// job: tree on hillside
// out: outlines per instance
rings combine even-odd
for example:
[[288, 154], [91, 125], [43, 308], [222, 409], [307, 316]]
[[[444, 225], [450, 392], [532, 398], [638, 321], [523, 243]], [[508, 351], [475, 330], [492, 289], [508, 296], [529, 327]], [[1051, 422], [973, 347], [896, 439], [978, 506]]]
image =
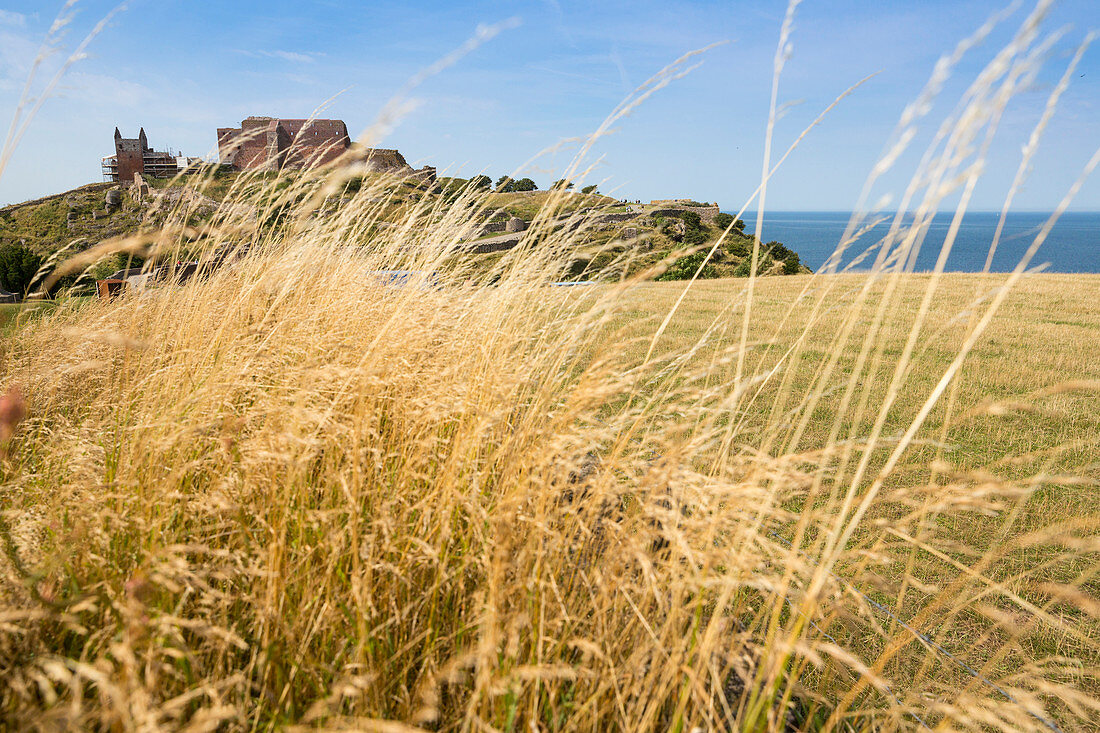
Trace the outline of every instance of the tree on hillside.
[[783, 261], [783, 272], [787, 275], [791, 275], [799, 273], [801, 264], [798, 254], [793, 252], [791, 252]]
[[523, 178], [514, 182], [514, 191], [535, 191], [538, 187], [532, 179], [528, 178]]
[[787, 248], [781, 242], [775, 241], [769, 241], [765, 246], [767, 252], [774, 259], [778, 261], [785, 261], [793, 252]]
[[724, 230], [732, 224], [732, 231], [743, 234], [745, 225], [744, 221], [740, 219], [735, 220], [733, 216], [727, 213], [723, 212], [715, 215], [713, 222], [719, 229]]
[[512, 178], [506, 175], [502, 175], [497, 181], [495, 186], [496, 192], [511, 192], [515, 191], [515, 183]]
[[551, 184], [551, 189], [559, 189], [566, 190], [571, 189], [575, 186], [572, 182], [565, 179], [560, 179]]
[[596, 185], [590, 185], [582, 188], [581, 191], [584, 194], [589, 194], [598, 193], [597, 188], [599, 187]]
[[5, 243], [0, 245], [0, 285], [6, 290], [20, 294], [25, 293], [42, 264], [42, 259], [27, 247], [20, 243]]
[[471, 189], [476, 190], [488, 190], [492, 185], [492, 179], [488, 176], [479, 174], [471, 178], [468, 183]]

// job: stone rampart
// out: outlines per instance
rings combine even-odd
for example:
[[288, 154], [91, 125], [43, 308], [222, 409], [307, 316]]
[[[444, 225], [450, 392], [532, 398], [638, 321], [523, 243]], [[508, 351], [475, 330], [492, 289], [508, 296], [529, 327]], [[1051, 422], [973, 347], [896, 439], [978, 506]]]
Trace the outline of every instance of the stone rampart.
[[622, 213], [613, 213], [599, 214], [588, 218], [587, 220], [598, 223], [611, 223], [628, 221], [637, 218], [640, 214], [632, 212], [624, 212]]
[[345, 153], [352, 144], [345, 125], [341, 120], [318, 119], [281, 119], [253, 116], [242, 120], [240, 128], [217, 128], [220, 162], [240, 169], [277, 169], [283, 167], [301, 169], [329, 163]]
[[480, 230], [481, 234], [501, 233], [505, 231], [506, 227], [506, 221], [493, 221], [495, 222], [490, 222], [483, 225]]
[[385, 172], [412, 172], [411, 168], [401, 153], [397, 149], [362, 148], [356, 151], [358, 156], [371, 170]]
[[676, 217], [679, 212], [690, 211], [698, 214], [703, 221], [709, 224], [713, 223], [714, 219], [720, 211], [719, 207], [716, 205], [711, 207], [699, 207], [681, 206], [658, 209], [649, 213], [653, 216]]
[[483, 254], [508, 250], [513, 248], [521, 241], [521, 235], [517, 234], [514, 238], [510, 238], [481, 244], [473, 244], [469, 247], [469, 251], [476, 254]]

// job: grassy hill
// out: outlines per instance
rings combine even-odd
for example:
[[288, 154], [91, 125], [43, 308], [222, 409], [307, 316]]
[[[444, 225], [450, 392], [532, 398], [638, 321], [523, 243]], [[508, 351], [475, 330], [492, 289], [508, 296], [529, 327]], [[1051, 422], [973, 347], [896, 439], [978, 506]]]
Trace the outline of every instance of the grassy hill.
[[[539, 237], [569, 226], [575, 233], [571, 240], [574, 251], [569, 272], [575, 277], [618, 276], [651, 271], [668, 280], [692, 277], [705, 257], [702, 251], [719, 238], [722, 229], [688, 211], [678, 214], [665, 208], [629, 206], [603, 195], [540, 191], [500, 193], [467, 191], [467, 179], [442, 177], [434, 186], [414, 180], [368, 174], [347, 179], [322, 208], [329, 216], [367, 189], [376, 209], [370, 216], [377, 223], [403, 221], [411, 209], [431, 213], [428, 218], [437, 218], [457, 201], [474, 221], [501, 222], [514, 217], [530, 223], [542, 213], [552, 221]], [[173, 180], [149, 179], [150, 192], [142, 195], [131, 186], [93, 184], [35, 201], [0, 209], [0, 245], [23, 245], [42, 260], [69, 258], [112, 238], [158, 230], [170, 218], [195, 227], [221, 218], [225, 208], [263, 210], [277, 200], [292, 181], [306, 180], [297, 172], [242, 174], [217, 167], [200, 176]], [[746, 275], [752, 242], [736, 229], [715, 253], [701, 273], [702, 278]], [[763, 248], [759, 273], [780, 274], [806, 271], [804, 267], [783, 264], [790, 253], [781, 246], [778, 251]], [[133, 262], [132, 255], [108, 257], [92, 265], [90, 277], [102, 277]], [[494, 268], [500, 254], [473, 255], [482, 270]], [[117, 195], [116, 205], [106, 205], [107, 195]], [[282, 201], [277, 206], [282, 209], [301, 202]]]
[[95, 218], [95, 212], [105, 210], [105, 193], [113, 185], [102, 183], [80, 187], [65, 193], [26, 203], [0, 208], [0, 242], [23, 242], [37, 254], [47, 256], [75, 241], [82, 240], [92, 242], [138, 230], [142, 221], [142, 213], [128, 192], [123, 190], [121, 209], [101, 219]]
[[[79, 254], [106, 240], [157, 230], [178, 208], [178, 200], [187, 185], [153, 180], [149, 194], [139, 195], [133, 187], [107, 183], [90, 184], [64, 193], [0, 209], [0, 248], [16, 245], [27, 248], [42, 262], [61, 261]], [[195, 196], [186, 222], [194, 225], [211, 219], [219, 203], [199, 193]], [[108, 257], [93, 268], [92, 277], [99, 277], [128, 264], [130, 257]], [[108, 195], [118, 196], [111, 204], [106, 203]]]

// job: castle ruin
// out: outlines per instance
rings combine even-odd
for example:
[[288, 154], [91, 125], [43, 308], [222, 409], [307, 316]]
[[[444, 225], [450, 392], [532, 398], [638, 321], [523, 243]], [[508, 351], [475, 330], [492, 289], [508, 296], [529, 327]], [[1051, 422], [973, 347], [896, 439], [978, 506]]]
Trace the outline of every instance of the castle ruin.
[[[361, 166], [364, 170], [391, 173], [433, 184], [436, 179], [436, 168], [429, 166], [414, 170], [397, 149], [363, 148], [352, 142], [343, 120], [321, 119], [282, 119], [270, 117], [252, 116], [243, 120], [239, 128], [217, 128], [219, 163], [240, 170], [256, 170], [305, 169], [339, 160]], [[101, 168], [105, 181], [130, 182], [138, 175], [148, 178], [170, 178], [178, 174], [193, 172], [201, 167], [202, 159], [151, 149], [143, 127], [136, 138], [123, 138], [117, 126], [114, 133], [115, 154], [101, 158]]]
[[323, 119], [284, 119], [262, 116], [251, 116], [242, 121], [240, 128], [219, 128], [217, 132], [220, 163], [241, 170], [305, 169], [332, 162], [351, 152], [348, 162], [357, 162], [370, 170], [411, 176], [430, 182], [435, 182], [436, 170], [428, 165], [414, 171], [397, 149], [358, 148], [351, 140], [343, 120]]
[[275, 170], [282, 168], [302, 169], [331, 162], [347, 152], [352, 144], [345, 124], [342, 120], [319, 119], [282, 119], [252, 116], [243, 120], [240, 128], [219, 128], [217, 132], [220, 163], [242, 170], [256, 169]]
[[128, 182], [133, 181], [135, 173], [154, 178], [169, 178], [187, 170], [195, 163], [196, 159], [173, 154], [169, 151], [155, 151], [149, 146], [145, 131], [141, 127], [138, 137], [131, 139], [123, 138], [117, 126], [114, 132], [115, 155], [101, 158], [101, 168], [104, 180]]

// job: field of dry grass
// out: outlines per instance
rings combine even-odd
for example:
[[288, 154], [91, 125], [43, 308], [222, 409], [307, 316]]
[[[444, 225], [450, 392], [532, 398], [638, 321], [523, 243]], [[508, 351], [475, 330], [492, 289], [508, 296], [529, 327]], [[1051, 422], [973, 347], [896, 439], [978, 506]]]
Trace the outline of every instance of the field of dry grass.
[[[372, 284], [373, 260], [349, 249], [292, 247], [250, 256], [207, 279], [106, 303], [88, 302], [28, 319], [3, 344], [3, 374], [23, 388], [29, 414], [8, 446], [4, 467], [3, 716], [12, 725], [238, 728], [296, 723], [333, 728], [462, 727], [830, 729], [859, 726], [1086, 727], [1096, 712], [1096, 484], [1100, 411], [1092, 345], [1100, 325], [1100, 277], [1039, 275], [1022, 281], [895, 467], [882, 467], [927, 397], [1004, 276], [945, 276], [879, 429], [873, 427], [930, 278], [913, 274], [871, 285], [866, 275], [798, 277], [757, 281], [747, 351], [738, 346], [746, 280], [698, 282], [655, 345], [653, 336], [684, 283], [552, 288], [532, 283], [530, 263], [485, 286], [424, 289]], [[314, 288], [300, 288], [287, 276], [305, 261], [328, 263]]]
[[[975, 467], [1004, 458], [1007, 453], [1035, 455], [1030, 467], [1059, 472], [1087, 471], [1096, 480], [1100, 454], [1100, 409], [1095, 392], [1085, 388], [1042, 392], [1060, 384], [1100, 380], [1097, 342], [1100, 337], [1100, 276], [1036, 274], [1015, 287], [1002, 308], [993, 327], [972, 352], [958, 378], [955, 414], [948, 422], [946, 459], [963, 467]], [[832, 313], [844, 313], [867, 278], [853, 274], [814, 279], [808, 276], [759, 280], [751, 333], [757, 370], [772, 367], [801, 334], [797, 326], [823, 294]], [[941, 284], [927, 323], [928, 334], [918, 344], [919, 361], [905, 375], [912, 390], [901, 397], [895, 418], [887, 423], [887, 432], [896, 432], [919, 405], [913, 401], [928, 393], [949, 364], [963, 338], [976, 300], [986, 298], [1005, 281], [1003, 275], [947, 274]], [[737, 279], [695, 283], [681, 312], [666, 331], [662, 343], [673, 350], [690, 348], [717, 320], [727, 320], [726, 341], [733, 337], [746, 284]], [[645, 283], [630, 294], [636, 302], [614, 325], [636, 331], [627, 351], [628, 359], [642, 360], [652, 332], [683, 289], [682, 283]], [[915, 312], [930, 276], [907, 275], [896, 307], [899, 315], [881, 334], [884, 360], [901, 353], [911, 321], [903, 316]], [[810, 332], [798, 382], [803, 384], [831, 351], [837, 328], [826, 315], [823, 326]], [[827, 437], [819, 431], [831, 414], [824, 405], [807, 435], [810, 443]], [[944, 426], [944, 410], [933, 410], [925, 427], [937, 436]], [[765, 387], [755, 405], [770, 408], [773, 395]], [[846, 373], [856, 355], [854, 350], [841, 357], [840, 370]], [[761, 408], [754, 418], [761, 425], [769, 413]], [[719, 349], [724, 339], [716, 336], [711, 347]], [[992, 413], [988, 400], [1004, 405]], [[871, 391], [870, 400], [879, 401], [883, 394]], [[801, 298], [801, 304], [788, 316], [792, 303]], [[869, 322], [872, 314], [870, 305], [863, 320]], [[858, 329], [851, 343], [860, 344]], [[707, 359], [705, 351], [694, 358]]]
[[[1006, 103], [1028, 85], [1054, 36], [1041, 30], [1048, 3], [1040, 1], [945, 117], [895, 205], [904, 212], [881, 240], [838, 242], [866, 252], [867, 273], [655, 283], [668, 261], [631, 269], [642, 253], [620, 246], [593, 286], [558, 287], [591, 220], [563, 229], [548, 224], [570, 204], [560, 192], [539, 193], [541, 210], [517, 247], [480, 262], [463, 245], [492, 205], [486, 192], [418, 199], [342, 160], [291, 176], [242, 174], [224, 192], [228, 203], [197, 227], [183, 198], [154, 231], [99, 243], [42, 273], [43, 293], [64, 275], [84, 276], [108, 257], [141, 256], [148, 264], [197, 260], [194, 278], [164, 279], [111, 300], [60, 298], [48, 308], [6, 309], [0, 342], [0, 728], [43, 730], [701, 731], [1097, 730], [1100, 711], [1100, 377], [1100, 277], [1032, 274], [953, 275], [909, 273], [935, 211], [954, 200], [961, 220]], [[986, 28], [938, 64], [918, 102], [908, 109], [866, 187], [900, 158], [955, 65]], [[690, 53], [636, 90], [585, 143], [563, 178], [583, 180], [591, 144], [694, 61]], [[1031, 245], [1035, 250], [1100, 159], [1098, 150]], [[773, 93], [759, 201], [779, 157], [769, 153], [779, 106]], [[774, 79], [778, 87], [797, 3], [791, 3], [780, 33]], [[1052, 112], [1086, 41], [1049, 94]], [[1028, 143], [1006, 210], [1037, 148]], [[697, 275], [723, 243], [701, 244]]]
[[[988, 588], [1002, 583], [1038, 605], [1043, 601], [1043, 584], [1076, 583], [1093, 598], [1100, 596], [1095, 558], [1058, 558], [1043, 541], [1072, 542], [1078, 528], [1096, 521], [1100, 507], [1094, 497], [1100, 474], [1100, 275], [1040, 275], [1027, 278], [1007, 299], [993, 327], [976, 345], [954, 384], [950, 398], [932, 410], [918, 439], [928, 442], [914, 449], [890, 477], [891, 488], [935, 502], [938, 483], [949, 483], [952, 475], [993, 482], [1004, 479], [1023, 482], [1033, 490], [993, 512], [980, 510], [951, 516], [934, 516], [938, 550], [955, 549], [958, 558], [975, 557], [999, 541], [1014, 547], [988, 565]], [[951, 274], [945, 277], [916, 350], [918, 355], [905, 374], [905, 386], [883, 425], [885, 435], [899, 436], [951, 362], [965, 334], [975, 301], [986, 297], [1003, 283], [1003, 276]], [[758, 313], [752, 330], [758, 374], [773, 368], [804, 331], [794, 325], [811, 310], [814, 298], [823, 293], [834, 312], [845, 312], [866, 276], [849, 275], [813, 280], [807, 277], [760, 281], [756, 302]], [[673, 350], [689, 349], [714, 322], [736, 314], [745, 285], [737, 280], [698, 283], [665, 338]], [[653, 324], [671, 307], [681, 288], [656, 282], [637, 288], [635, 307], [623, 316], [622, 326], [642, 337], [628, 348], [629, 360], [641, 359]], [[1100, 627], [1090, 623], [1082, 638], [1035, 629], [1009, 656], [1027, 659], [1041, 654], [1097, 662], [1096, 648]], [[902, 349], [929, 275], [906, 276], [896, 306], [898, 315], [876, 337], [882, 352], [882, 372], [890, 370]], [[791, 385], [803, 390], [833, 351], [839, 325], [826, 317], [818, 328], [810, 329]], [[777, 389], [774, 384], [763, 386], [739, 419], [747, 442], [775, 434]], [[798, 446], [784, 445], [784, 450], [807, 449], [827, 443], [839, 400], [836, 390], [817, 407]], [[960, 577], [959, 569], [945, 559], [905, 550], [907, 563], [919, 563], [922, 584], [937, 590]], [[956, 631], [943, 635], [950, 649], [975, 665], [997, 656], [981, 638]], [[838, 374], [847, 377], [863, 343], [872, 309], [870, 305], [838, 362]], [[886, 380], [883, 375], [861, 380], [860, 388], [874, 406], [884, 401]], [[927, 601], [914, 586], [896, 606], [912, 609]], [[881, 512], [883, 521], [914, 510], [908, 496], [901, 507]], [[895, 581], [900, 567], [915, 573], [914, 566], [901, 564], [881, 571]], [[803, 304], [793, 310], [792, 322], [781, 325], [793, 301], [801, 296]], [[923, 629], [934, 635], [942, 624], [938, 618]], [[705, 349], [693, 357], [699, 363], [712, 357]], [[992, 669], [1006, 671], [1003, 660], [993, 659]], [[716, 335], [711, 348], [720, 350], [723, 338]], [[777, 441], [787, 438], [791, 429], [786, 425]], [[722, 370], [708, 369], [719, 382]], [[733, 365], [727, 365], [725, 378], [732, 378]]]

